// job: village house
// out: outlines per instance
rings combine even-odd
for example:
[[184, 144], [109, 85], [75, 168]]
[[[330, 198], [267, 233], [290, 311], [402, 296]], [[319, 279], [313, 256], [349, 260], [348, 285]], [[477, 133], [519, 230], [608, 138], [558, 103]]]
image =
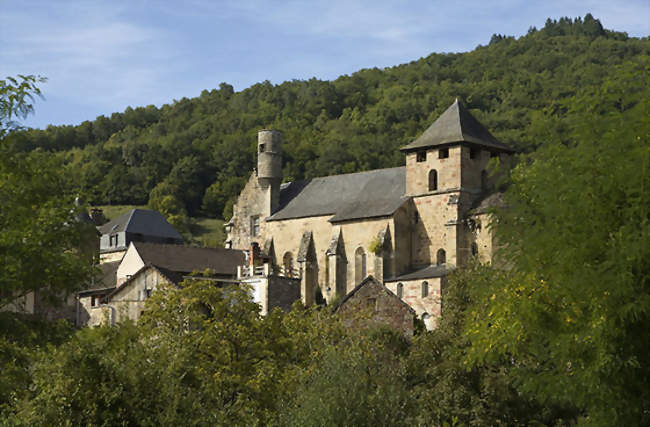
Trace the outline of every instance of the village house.
[[246, 255], [244, 251], [218, 248], [203, 248], [189, 246], [132, 241], [118, 266], [113, 270], [113, 263], [106, 263], [102, 265], [111, 264], [111, 269], [106, 269], [112, 276], [107, 279], [108, 286], [85, 290], [78, 293], [77, 314], [76, 325], [116, 324], [126, 319], [137, 321], [143, 312], [145, 303], [154, 291], [164, 284], [175, 286], [185, 280], [200, 279], [209, 281], [213, 286], [222, 286], [239, 282], [235, 280], [238, 266], [245, 264]]
[[333, 311], [348, 327], [361, 329], [387, 326], [402, 333], [407, 337], [413, 336], [415, 328], [416, 313], [410, 306], [371, 275], [368, 276], [342, 299], [335, 307]]
[[257, 245], [279, 275], [299, 280], [301, 298], [306, 305], [343, 298], [371, 274], [411, 307], [430, 329], [441, 312], [441, 295], [448, 272], [475, 257], [486, 263], [494, 256], [492, 236], [488, 228], [489, 205], [500, 197], [491, 195], [497, 178], [489, 173], [490, 164], [497, 159], [505, 160], [514, 150], [498, 141], [457, 99], [422, 135], [401, 149], [405, 157], [406, 166], [282, 183], [282, 133], [272, 130], [262, 130], [258, 132], [257, 166], [233, 207], [233, 217], [226, 227], [228, 233], [227, 248], [248, 248], [253, 244]]

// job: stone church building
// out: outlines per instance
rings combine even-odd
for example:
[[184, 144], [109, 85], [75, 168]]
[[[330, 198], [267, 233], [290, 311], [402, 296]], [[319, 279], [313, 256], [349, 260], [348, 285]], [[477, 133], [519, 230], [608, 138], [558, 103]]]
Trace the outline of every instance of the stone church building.
[[488, 163], [495, 158], [509, 156], [514, 151], [499, 141], [457, 100], [421, 135], [402, 149], [406, 166], [282, 183], [282, 133], [264, 129], [258, 132], [257, 166], [235, 204], [231, 221], [226, 226], [228, 234], [227, 247], [241, 249], [258, 247], [273, 266], [275, 274], [299, 279], [301, 298], [306, 305], [321, 300], [330, 302], [343, 298], [371, 274], [411, 307], [430, 329], [441, 312], [441, 292], [447, 272], [456, 266], [461, 266], [474, 256], [485, 262], [491, 260], [493, 254], [492, 239], [487, 226], [487, 206], [499, 200], [499, 194], [490, 194], [495, 179], [488, 171]]

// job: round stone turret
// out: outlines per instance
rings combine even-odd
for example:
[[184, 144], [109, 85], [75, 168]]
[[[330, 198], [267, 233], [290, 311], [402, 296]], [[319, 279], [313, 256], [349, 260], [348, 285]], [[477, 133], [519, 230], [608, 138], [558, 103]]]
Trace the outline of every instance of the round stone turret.
[[273, 179], [281, 181], [282, 177], [282, 133], [278, 131], [262, 129], [258, 133], [258, 162], [257, 174], [259, 179]]

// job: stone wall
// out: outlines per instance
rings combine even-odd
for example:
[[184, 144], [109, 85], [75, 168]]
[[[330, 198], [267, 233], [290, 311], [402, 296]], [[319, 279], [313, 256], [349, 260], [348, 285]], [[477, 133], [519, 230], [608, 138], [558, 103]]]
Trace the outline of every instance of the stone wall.
[[389, 326], [403, 333], [407, 336], [412, 336], [414, 331], [414, 313], [410, 308], [389, 292], [384, 286], [370, 278], [336, 308], [336, 314], [351, 327], [368, 327]]
[[131, 280], [126, 286], [114, 294], [108, 304], [114, 309], [116, 324], [127, 319], [137, 321], [141, 315], [146, 301], [148, 297], [145, 291], [154, 292], [157, 288], [163, 284], [171, 283], [153, 267], [149, 267], [142, 271], [134, 277]]
[[[233, 249], [242, 249], [249, 248], [252, 242], [257, 242], [262, 248], [264, 241], [263, 237], [266, 233], [264, 219], [270, 216], [270, 187], [261, 185], [255, 173], [252, 173], [246, 185], [242, 191], [233, 207], [233, 216], [231, 221], [234, 232], [228, 234]], [[258, 236], [252, 236], [251, 218], [258, 217], [260, 228]]]
[[117, 262], [121, 261], [125, 254], [126, 253], [126, 249], [122, 250], [116, 250], [116, 251], [100, 253], [100, 263]]
[[[294, 267], [298, 267], [297, 257], [302, 236], [306, 232], [312, 232], [313, 241], [316, 258], [318, 283], [325, 299], [331, 301], [336, 295], [336, 287], [326, 285], [335, 281], [328, 276], [335, 273], [334, 269], [327, 266], [328, 258], [326, 253], [332, 239], [341, 232], [347, 264], [345, 280], [345, 293], [351, 291], [359, 282], [354, 280], [358, 274], [355, 261], [355, 253], [361, 247], [366, 257], [366, 271], [362, 278], [369, 274], [382, 277], [384, 271], [375, 271], [375, 255], [371, 250], [371, 243], [377, 239], [378, 235], [388, 227], [392, 235], [396, 222], [391, 218], [369, 219], [333, 224], [328, 221], [331, 215], [265, 222], [263, 237], [273, 238], [276, 259], [280, 264], [287, 253], [291, 253], [293, 259]], [[391, 237], [392, 245], [392, 254], [396, 253], [394, 244], [395, 239]], [[399, 264], [403, 267], [404, 261], [400, 260]]]
[[293, 303], [300, 299], [300, 283], [298, 279], [289, 278], [277, 276], [268, 276], [267, 307], [268, 312], [277, 307], [288, 312], [290, 310]]
[[[398, 285], [402, 284], [403, 293], [402, 300], [408, 304], [415, 312], [418, 318], [422, 319], [423, 314], [427, 314], [433, 319], [429, 328], [435, 327], [436, 319], [442, 314], [442, 283], [445, 278], [426, 278], [414, 280], [385, 282], [385, 286], [392, 291], [395, 295], [399, 295], [398, 289]], [[422, 297], [422, 288], [425, 281], [428, 285], [428, 296]]]
[[113, 325], [113, 311], [112, 307], [105, 305], [92, 305], [92, 296], [88, 295], [89, 296], [78, 297], [78, 303], [77, 326], [87, 326], [91, 327], [103, 325]]

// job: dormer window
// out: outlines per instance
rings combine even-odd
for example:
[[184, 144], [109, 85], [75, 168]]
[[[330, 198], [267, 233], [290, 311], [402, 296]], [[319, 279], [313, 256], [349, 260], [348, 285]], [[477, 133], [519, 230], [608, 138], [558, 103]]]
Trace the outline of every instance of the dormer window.
[[418, 162], [422, 162], [426, 161], [426, 151], [422, 150], [424, 151], [418, 151], [416, 155], [416, 161]]
[[439, 150], [439, 159], [444, 159], [449, 157], [449, 150], [448, 148], [444, 148]]

